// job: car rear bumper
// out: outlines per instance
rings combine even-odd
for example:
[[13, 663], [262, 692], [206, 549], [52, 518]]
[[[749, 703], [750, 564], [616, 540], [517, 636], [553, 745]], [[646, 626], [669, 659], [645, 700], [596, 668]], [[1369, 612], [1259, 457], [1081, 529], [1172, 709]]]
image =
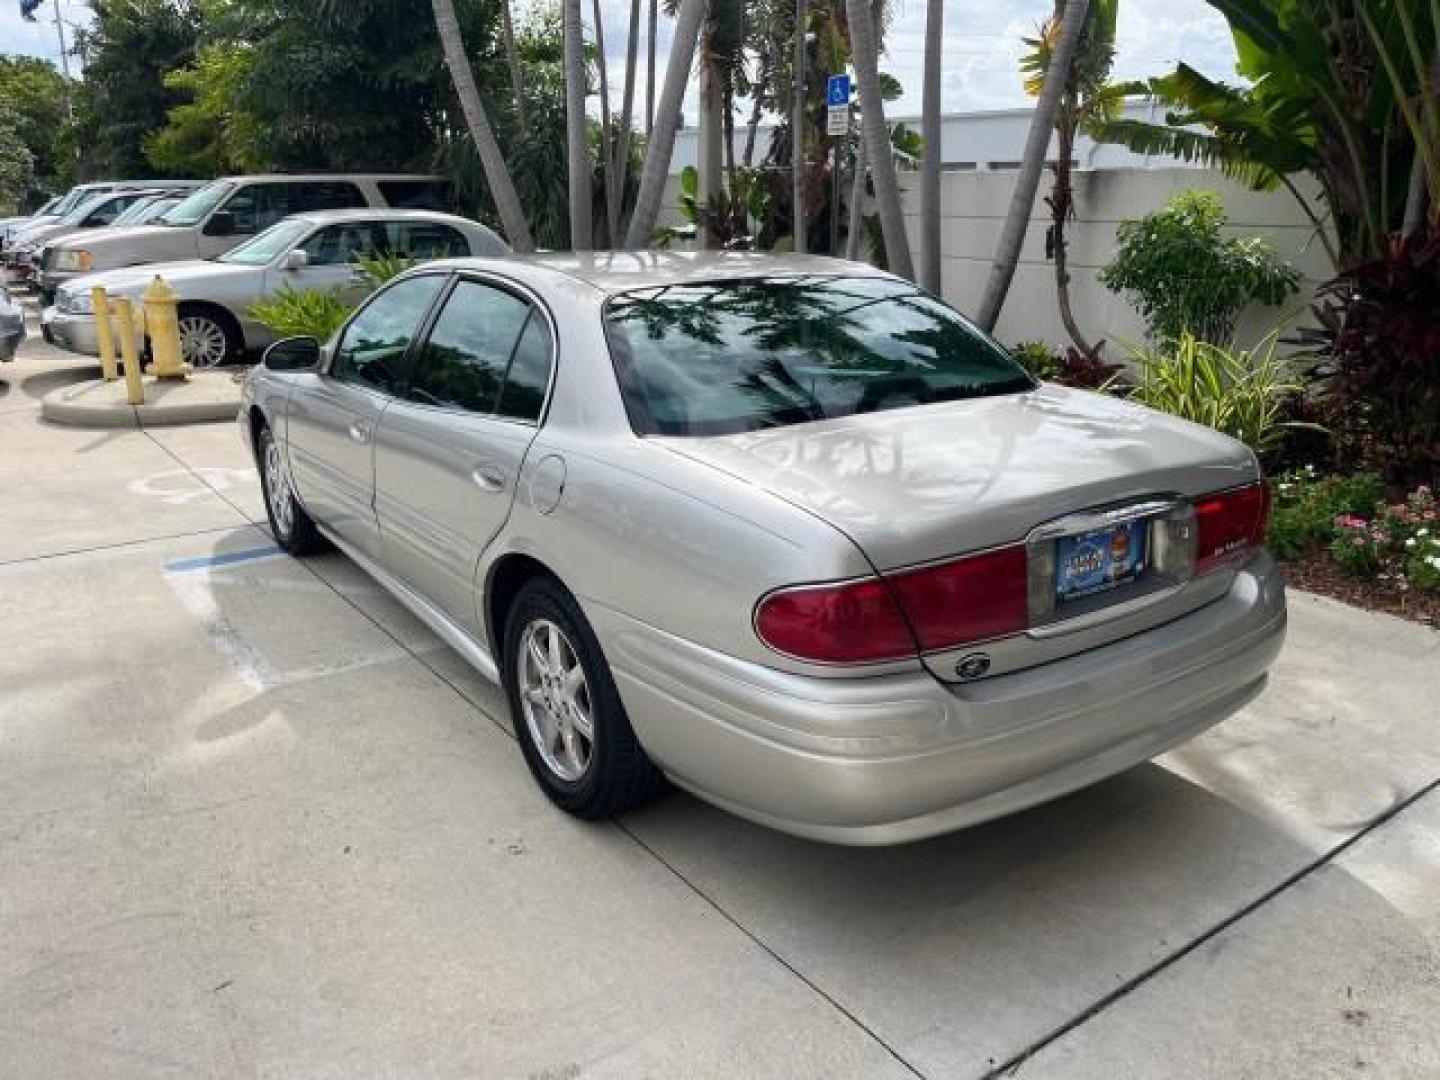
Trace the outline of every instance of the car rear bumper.
[[742, 816], [794, 834], [839, 843], [874, 845], [904, 842], [972, 825], [1063, 795], [1152, 758], [1226, 718], [1259, 692], [1285, 637], [1286, 613], [1282, 574], [1268, 555], [1260, 555], [1240, 570], [1225, 596], [1170, 623], [1049, 664], [970, 683], [943, 684], [924, 671], [855, 679], [821, 679], [783, 673], [718, 654], [611, 612], [599, 611], [598, 622], [621, 695], [640, 741], [665, 772], [681, 786]]
[[41, 314], [42, 332], [45, 340], [61, 348], [84, 355], [99, 356], [99, 350], [95, 318], [89, 314], [63, 314], [53, 307], [48, 307]]

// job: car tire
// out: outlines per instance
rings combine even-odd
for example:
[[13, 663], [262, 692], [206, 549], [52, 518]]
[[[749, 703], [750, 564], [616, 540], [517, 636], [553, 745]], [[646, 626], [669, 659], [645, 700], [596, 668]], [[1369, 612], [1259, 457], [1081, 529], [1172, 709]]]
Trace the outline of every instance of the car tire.
[[235, 361], [241, 354], [243, 345], [238, 327], [229, 316], [211, 307], [181, 304], [177, 312], [181, 342], [182, 360], [197, 370], [211, 369]]
[[277, 544], [290, 555], [301, 556], [324, 551], [328, 546], [313, 521], [296, 499], [289, 477], [289, 471], [283, 450], [267, 425], [261, 427], [257, 439], [257, 459], [263, 496], [272, 534]]
[[520, 747], [533, 777], [552, 802], [568, 813], [588, 821], [611, 817], [651, 799], [664, 785], [663, 777], [640, 745], [634, 733], [597, 638], [573, 596], [555, 579], [540, 575], [522, 586], [510, 608], [505, 626], [503, 679]]

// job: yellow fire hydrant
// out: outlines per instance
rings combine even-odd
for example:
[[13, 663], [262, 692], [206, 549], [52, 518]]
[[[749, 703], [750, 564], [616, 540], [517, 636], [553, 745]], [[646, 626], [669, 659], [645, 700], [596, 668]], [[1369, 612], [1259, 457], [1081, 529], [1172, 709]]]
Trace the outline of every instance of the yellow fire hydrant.
[[91, 289], [92, 312], [96, 323], [96, 333], [103, 378], [107, 382], [112, 382], [118, 377], [116, 361], [115, 344], [111, 331], [110, 312], [110, 303], [105, 289], [99, 285]]
[[185, 379], [192, 367], [184, 363], [178, 321], [178, 298], [161, 276], [157, 274], [142, 296], [146, 325], [149, 333], [152, 361], [147, 373], [159, 379]]

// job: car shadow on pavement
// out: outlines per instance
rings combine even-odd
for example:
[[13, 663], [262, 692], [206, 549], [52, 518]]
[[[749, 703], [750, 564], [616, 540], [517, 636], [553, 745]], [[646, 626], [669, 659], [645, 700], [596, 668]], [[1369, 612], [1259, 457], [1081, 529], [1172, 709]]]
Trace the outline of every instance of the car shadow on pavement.
[[[1129, 983], [1168, 962], [1315, 863], [1323, 854], [1272, 820], [1261, 818], [1152, 762], [1049, 804], [947, 836], [898, 847], [845, 848], [789, 837], [733, 817], [679, 791], [626, 818], [624, 827], [706, 899], [928, 1075], [979, 1075], [1024, 1052]], [[1397, 923], [1419, 955], [1429, 951], [1424, 937], [1395, 913], [1385, 898], [1355, 883], [1346, 922]], [[1353, 960], [1358, 972], [1370, 962], [1363, 950]], [[1201, 951], [1224, 947], [1219, 935]]]

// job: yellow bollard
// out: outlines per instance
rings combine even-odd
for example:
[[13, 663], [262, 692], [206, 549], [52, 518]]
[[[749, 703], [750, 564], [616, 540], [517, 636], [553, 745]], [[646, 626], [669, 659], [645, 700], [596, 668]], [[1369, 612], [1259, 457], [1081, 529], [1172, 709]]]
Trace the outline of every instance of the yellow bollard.
[[91, 289], [92, 310], [95, 321], [98, 347], [103, 379], [107, 382], [114, 381], [118, 376], [115, 353], [115, 346], [111, 331], [109, 316], [109, 302], [105, 289], [99, 285]]
[[145, 403], [135, 331], [135, 311], [130, 300], [126, 298], [119, 298], [114, 301], [114, 310], [117, 317], [117, 328], [123, 361], [127, 403], [131, 405], [141, 405]]
[[183, 361], [178, 322], [178, 298], [162, 277], [157, 274], [143, 294], [145, 321], [149, 332], [152, 361], [147, 373], [159, 379], [185, 379], [192, 368]]

